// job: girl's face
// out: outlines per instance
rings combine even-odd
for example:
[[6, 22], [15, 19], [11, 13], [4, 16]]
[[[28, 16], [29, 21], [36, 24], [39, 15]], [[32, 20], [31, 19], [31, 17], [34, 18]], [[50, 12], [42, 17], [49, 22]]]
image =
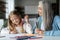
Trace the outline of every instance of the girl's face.
[[10, 19], [14, 25], [15, 23], [17, 26], [20, 22], [20, 21], [19, 17], [15, 15], [11, 15], [10, 18]]
[[39, 5], [38, 10], [39, 16], [42, 16], [42, 7], [40, 6]]

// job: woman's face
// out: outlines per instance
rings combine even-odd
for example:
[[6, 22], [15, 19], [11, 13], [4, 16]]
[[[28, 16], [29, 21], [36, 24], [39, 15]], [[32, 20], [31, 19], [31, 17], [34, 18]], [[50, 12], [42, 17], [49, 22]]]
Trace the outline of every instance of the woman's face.
[[39, 6], [38, 9], [39, 16], [42, 16], [42, 13], [43, 11], [41, 6]]
[[15, 15], [11, 15], [10, 18], [10, 19], [14, 25], [15, 23], [17, 26], [20, 22], [20, 21], [19, 17]]

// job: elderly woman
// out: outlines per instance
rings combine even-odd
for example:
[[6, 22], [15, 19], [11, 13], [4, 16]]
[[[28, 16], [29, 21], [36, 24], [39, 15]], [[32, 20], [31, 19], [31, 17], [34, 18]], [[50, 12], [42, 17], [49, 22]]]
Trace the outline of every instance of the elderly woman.
[[[48, 2], [42, 1], [40, 1], [38, 6], [38, 14], [39, 14], [39, 17], [38, 17], [38, 27], [35, 26], [36, 29], [35, 29], [35, 33], [37, 33], [43, 35], [44, 33], [45, 32], [45, 34], [47, 34], [47, 32], [46, 31], [48, 31], [49, 34], [49, 30], [51, 30], [52, 28], [53, 13], [52, 13], [51, 7]], [[47, 30], [45, 31], [45, 30]]]

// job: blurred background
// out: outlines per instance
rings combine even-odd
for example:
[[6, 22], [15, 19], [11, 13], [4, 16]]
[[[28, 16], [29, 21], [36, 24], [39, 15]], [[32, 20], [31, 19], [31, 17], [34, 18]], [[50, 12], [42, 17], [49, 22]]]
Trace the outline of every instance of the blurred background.
[[[17, 10], [20, 14], [22, 17], [23, 19], [24, 15], [24, 14], [28, 14], [31, 21], [31, 24], [33, 24], [36, 22], [36, 18], [38, 17], [38, 4], [40, 0], [0, 0], [0, 30], [2, 26], [3, 28], [7, 27], [7, 22], [9, 14], [12, 10]], [[60, 15], [60, 0], [47, 0], [45, 1], [49, 1], [51, 4], [54, 14], [53, 16], [58, 15]], [[32, 26], [33, 26], [34, 25], [32, 25]]]

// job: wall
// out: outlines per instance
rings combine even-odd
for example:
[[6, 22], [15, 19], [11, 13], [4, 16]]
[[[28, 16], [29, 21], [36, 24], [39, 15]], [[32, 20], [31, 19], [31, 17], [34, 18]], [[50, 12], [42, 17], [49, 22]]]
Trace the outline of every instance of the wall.
[[[25, 14], [38, 14], [38, 10], [37, 12], [38, 8], [38, 4], [40, 0], [15, 0], [15, 6], [24, 6], [25, 8]], [[51, 3], [56, 3], [56, 0], [45, 0], [48, 1]]]
[[14, 0], [6, 0], [6, 4], [7, 2], [6, 7], [7, 7], [6, 10], [6, 17], [7, 19], [9, 15], [12, 10], [14, 10]]
[[[39, 1], [41, 0], [15, 0], [15, 6], [22, 6], [33, 5], [37, 6]], [[51, 2], [52, 3], [56, 3], [56, 0], [45, 0]]]
[[60, 14], [60, 0], [59, 1], [59, 16]]

